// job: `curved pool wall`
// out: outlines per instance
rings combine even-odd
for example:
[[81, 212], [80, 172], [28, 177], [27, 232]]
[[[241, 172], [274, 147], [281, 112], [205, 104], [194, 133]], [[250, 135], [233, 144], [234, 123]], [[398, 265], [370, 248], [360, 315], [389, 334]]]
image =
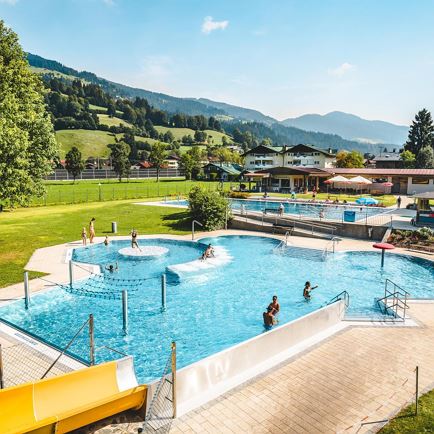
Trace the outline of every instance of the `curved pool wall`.
[[[362, 221], [374, 216], [390, 212], [394, 209], [375, 207], [358, 206], [354, 204], [340, 204], [309, 202], [295, 202], [285, 198], [281, 200], [273, 199], [260, 200], [262, 199], [229, 199], [232, 210], [240, 211], [243, 206], [245, 210], [250, 211], [263, 212], [265, 211], [277, 213], [282, 203], [285, 214], [296, 215], [301, 217], [314, 218], [320, 218], [320, 212], [322, 220], [343, 221], [343, 215], [344, 211], [355, 211], [355, 221]], [[172, 201], [161, 202], [162, 205], [188, 206], [188, 200], [174, 200]]]
[[[254, 236], [223, 236], [212, 238], [204, 238], [196, 242], [161, 239], [139, 239], [139, 245], [155, 245], [169, 248], [169, 253], [162, 257], [143, 261], [123, 259], [117, 253], [120, 248], [128, 246], [130, 241], [114, 241], [107, 247], [101, 244], [75, 249], [73, 256], [74, 261], [99, 265], [103, 269], [110, 263], [119, 262], [119, 272], [111, 274], [106, 271], [102, 283], [94, 276], [74, 284], [74, 289], [84, 285], [102, 285], [102, 291], [113, 291], [112, 279], [124, 282], [129, 294], [129, 334], [125, 337], [122, 332], [122, 307], [120, 299], [91, 298], [57, 288], [33, 296], [30, 309], [26, 312], [22, 300], [0, 307], [0, 317], [60, 347], [64, 346], [90, 314], [94, 314], [96, 347], [105, 345], [134, 356], [139, 380], [145, 382], [158, 378], [169, 351], [171, 341], [176, 340], [178, 348], [178, 367], [182, 368], [204, 358], [264, 333], [262, 314], [274, 294], [278, 295], [281, 306], [279, 320], [282, 325], [315, 311], [323, 306], [334, 296], [346, 289], [350, 294], [349, 313], [360, 315], [374, 315], [378, 312], [373, 299], [383, 296], [385, 279], [389, 278], [411, 293], [411, 298], [434, 298], [434, 263], [418, 258], [394, 254], [386, 254], [385, 268], [380, 268], [380, 252], [338, 252], [324, 260], [321, 250], [290, 247], [284, 252], [275, 248], [281, 240]], [[228, 264], [167, 281], [167, 310], [161, 311], [161, 275], [168, 266], [197, 260], [208, 243], [225, 248], [232, 258]], [[82, 336], [70, 351], [80, 357], [87, 356], [87, 336]], [[308, 280], [320, 286], [312, 292], [312, 301], [306, 302], [302, 296], [303, 285]], [[97, 354], [97, 362], [112, 358], [112, 354]], [[127, 286], [132, 279], [134, 286]], [[114, 289], [122, 289], [122, 283]]]

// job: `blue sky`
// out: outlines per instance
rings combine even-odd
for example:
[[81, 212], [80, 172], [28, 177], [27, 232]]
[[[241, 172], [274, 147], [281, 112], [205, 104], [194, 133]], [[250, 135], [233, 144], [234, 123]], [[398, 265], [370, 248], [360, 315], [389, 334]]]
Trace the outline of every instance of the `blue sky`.
[[153, 0], [0, 0], [0, 17], [19, 34], [24, 49], [75, 68], [89, 70], [103, 77], [126, 84], [179, 96], [203, 97], [256, 109], [279, 119], [307, 113], [325, 113], [335, 110], [350, 112], [369, 119], [380, 119], [407, 125], [421, 107], [434, 108], [434, 1], [372, 0]]

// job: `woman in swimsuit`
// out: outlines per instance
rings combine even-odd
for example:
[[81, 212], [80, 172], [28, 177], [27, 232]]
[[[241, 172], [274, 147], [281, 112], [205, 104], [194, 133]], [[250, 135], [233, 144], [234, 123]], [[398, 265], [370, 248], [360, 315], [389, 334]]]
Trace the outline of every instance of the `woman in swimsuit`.
[[87, 237], [86, 228], [84, 227], [83, 226], [81, 235], [82, 239], [82, 242], [83, 246], [86, 246], [87, 242]]
[[95, 218], [93, 217], [90, 222], [89, 225], [89, 237], [90, 243], [93, 243], [93, 240], [95, 236], [95, 231], [94, 224]]

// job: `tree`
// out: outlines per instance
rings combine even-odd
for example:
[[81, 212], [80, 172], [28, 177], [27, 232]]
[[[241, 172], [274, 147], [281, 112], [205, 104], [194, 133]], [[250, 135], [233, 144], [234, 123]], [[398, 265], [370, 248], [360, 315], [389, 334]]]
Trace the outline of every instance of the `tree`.
[[230, 215], [230, 209], [228, 201], [217, 192], [208, 192], [204, 189], [200, 187], [195, 187], [190, 190], [189, 197], [189, 206], [191, 217], [192, 219], [197, 220], [203, 224], [204, 229], [209, 231], [223, 228], [225, 226], [226, 220]]
[[128, 177], [130, 173], [130, 169], [131, 165], [128, 157], [131, 151], [130, 146], [123, 141], [108, 145], [111, 151], [110, 156], [113, 168], [118, 177], [120, 183], [124, 177]]
[[175, 139], [174, 135], [173, 135], [172, 131], [168, 130], [164, 133], [163, 140], [164, 142], [168, 143], [172, 143]]
[[189, 152], [187, 152], [182, 155], [181, 156], [180, 163], [181, 167], [184, 171], [185, 176], [188, 181], [192, 178], [192, 174], [193, 170], [194, 169], [196, 164], [192, 156]]
[[416, 161], [416, 157], [412, 152], [408, 150], [404, 150], [401, 154], [400, 156], [402, 161], [405, 168], [414, 168], [415, 166]]
[[336, 167], [341, 168], [364, 168], [364, 160], [363, 155], [359, 152], [354, 150], [350, 152], [346, 151], [339, 151], [336, 156]]
[[205, 142], [207, 138], [207, 134], [203, 131], [197, 130], [194, 134], [194, 141], [197, 143], [203, 143]]
[[427, 169], [434, 168], [434, 152], [432, 147], [428, 145], [420, 149], [420, 150], [416, 157], [416, 167], [418, 168]]
[[157, 182], [159, 182], [159, 176], [161, 167], [162, 168], [167, 157], [166, 147], [163, 143], [159, 142], [158, 142], [154, 144], [150, 153], [149, 159], [157, 171]]
[[428, 110], [424, 108], [416, 114], [415, 119], [410, 127], [407, 141], [404, 146], [404, 149], [409, 151], [413, 153], [417, 159], [419, 151], [423, 148], [426, 147], [434, 147], [434, 128], [432, 119], [431, 114]]
[[0, 200], [5, 200], [12, 206], [17, 204], [26, 205], [32, 196], [41, 196], [44, 191], [43, 178], [52, 172], [52, 163], [58, 152], [58, 146], [55, 139], [52, 123], [44, 102], [44, 89], [42, 83], [36, 74], [31, 72], [24, 52], [19, 44], [17, 35], [0, 20]]
[[65, 159], [65, 166], [68, 173], [72, 175], [75, 182], [77, 176], [81, 174], [85, 167], [84, 163], [82, 159], [82, 155], [77, 147], [73, 146], [67, 153]]

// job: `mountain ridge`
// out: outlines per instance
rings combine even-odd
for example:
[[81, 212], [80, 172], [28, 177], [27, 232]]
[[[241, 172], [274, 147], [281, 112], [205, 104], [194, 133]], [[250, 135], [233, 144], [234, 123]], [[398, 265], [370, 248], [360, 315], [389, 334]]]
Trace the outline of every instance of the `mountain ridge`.
[[[77, 78], [99, 85], [106, 92], [115, 97], [133, 98], [138, 97], [144, 98], [154, 107], [172, 114], [179, 113], [190, 115], [199, 115], [220, 117], [230, 121], [235, 121], [243, 123], [259, 123], [270, 128], [277, 134], [273, 134], [280, 143], [296, 144], [301, 138], [304, 142], [323, 146], [344, 149], [356, 149], [362, 152], [372, 152], [376, 149], [370, 144], [342, 138], [334, 132], [325, 133], [287, 125], [254, 109], [249, 109], [221, 102], [217, 102], [204, 98], [181, 98], [133, 87], [118, 83], [99, 77], [95, 74], [87, 71], [78, 71], [73, 68], [68, 67], [54, 60], [50, 60], [28, 52], [27, 57], [31, 67], [36, 68], [40, 74], [48, 76], [58, 73], [71, 79]], [[252, 129], [257, 128], [252, 125]]]
[[337, 134], [346, 139], [382, 144], [389, 143], [402, 146], [406, 141], [409, 126], [399, 125], [380, 120], [368, 120], [356, 115], [340, 111], [333, 111], [324, 115], [314, 114], [306, 114], [298, 117], [285, 119], [280, 123], [286, 126], [290, 126], [307, 130], [321, 132], [329, 134]]

